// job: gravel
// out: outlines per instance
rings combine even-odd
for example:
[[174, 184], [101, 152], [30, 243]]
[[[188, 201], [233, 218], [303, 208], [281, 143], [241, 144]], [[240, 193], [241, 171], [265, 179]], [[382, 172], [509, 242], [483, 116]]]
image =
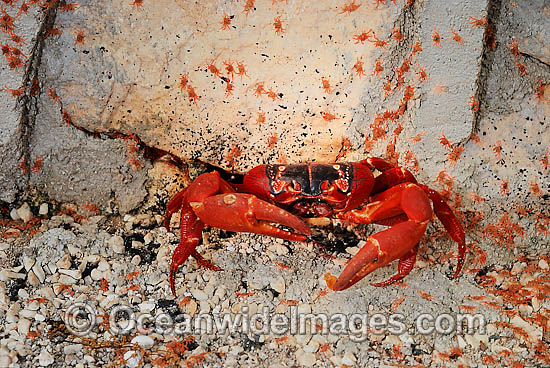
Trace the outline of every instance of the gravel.
[[[524, 257], [510, 264], [491, 258], [485, 274], [465, 272], [457, 279], [448, 278], [455, 264], [451, 261], [437, 261], [444, 253], [423, 251], [416, 267], [403, 283], [385, 288], [375, 288], [367, 284], [392, 275], [396, 266], [384, 267], [346, 292], [329, 292], [324, 281], [325, 272], [337, 274], [358, 248], [328, 253], [311, 243], [293, 243], [251, 234], [221, 234], [217, 229], [204, 230], [204, 242], [196, 250], [224, 270], [217, 272], [200, 268], [191, 260], [182, 265], [176, 277], [177, 298], [169, 291], [168, 276], [172, 253], [178, 241], [177, 235], [166, 232], [162, 225], [163, 217], [153, 212], [113, 217], [96, 216], [78, 223], [68, 216], [43, 217], [39, 232], [30, 237], [24, 231], [18, 241], [25, 241], [19, 253], [0, 270], [0, 313], [2, 324], [0, 356], [0, 367], [52, 367], [56, 366], [97, 367], [103, 366], [150, 367], [182, 364], [216, 366], [302, 366], [306, 367], [410, 365], [445, 366], [450, 363], [475, 366], [488, 354], [502, 364], [510, 364], [509, 352], [533, 364], [540, 362], [527, 347], [548, 339], [547, 331], [533, 319], [550, 310], [548, 295], [536, 292], [536, 285], [549, 270], [547, 258]], [[389, 316], [392, 311], [399, 313], [407, 330], [398, 335], [385, 331], [365, 330], [351, 331], [323, 330], [322, 320], [312, 320], [303, 331], [263, 329], [262, 318], [299, 315], [315, 318], [327, 313], [329, 317], [357, 314], [358, 318], [371, 318], [377, 314]], [[472, 307], [487, 319], [487, 330], [445, 335], [434, 333], [422, 334], [411, 329], [415, 318], [421, 313], [453, 315]], [[241, 327], [223, 331], [219, 324], [210, 332], [206, 320], [188, 331], [183, 312], [190, 318], [221, 318], [228, 312], [234, 317], [244, 312], [256, 316], [247, 329]], [[516, 306], [497, 291], [516, 287], [520, 282], [532, 295], [529, 304]], [[93, 314], [96, 324], [84, 334], [69, 328]], [[9, 238], [0, 247], [4, 253], [16, 246], [15, 238]], [[429, 246], [447, 249], [455, 245], [441, 239]], [[79, 311], [74, 306], [90, 308], [78, 318], [66, 319]], [[126, 319], [132, 314], [135, 320], [143, 322], [139, 327]], [[118, 312], [109, 326], [109, 314], [118, 308]], [[518, 311], [504, 315], [498, 308]], [[483, 284], [482, 277], [491, 279], [493, 284]], [[175, 325], [166, 324], [170, 319], [178, 321]]]

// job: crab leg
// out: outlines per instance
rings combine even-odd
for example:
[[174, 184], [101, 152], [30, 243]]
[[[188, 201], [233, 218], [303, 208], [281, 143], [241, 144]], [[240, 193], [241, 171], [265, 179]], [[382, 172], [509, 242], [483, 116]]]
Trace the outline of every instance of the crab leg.
[[233, 190], [229, 184], [221, 179], [218, 173], [210, 173], [201, 175], [191, 184], [172, 198], [167, 205], [164, 224], [166, 229], [170, 232], [170, 221], [173, 214], [181, 209], [180, 232], [180, 241], [176, 249], [173, 254], [170, 269], [169, 282], [172, 293], [176, 296], [175, 287], [175, 280], [178, 268], [192, 255], [197, 261], [201, 265], [213, 270], [222, 270], [210, 261], [203, 258], [196, 250], [202, 239], [202, 231], [205, 225], [196, 215], [189, 203], [190, 198], [196, 200], [201, 197], [207, 196], [221, 192], [229, 192]]
[[368, 165], [370, 168], [374, 168], [382, 172], [383, 172], [392, 168], [394, 168], [394, 166], [385, 160], [381, 158], [375, 157], [369, 157], [366, 159], [361, 161], [361, 163]]
[[408, 274], [413, 267], [418, 247], [418, 243], [426, 230], [427, 223], [432, 219], [433, 213], [428, 197], [420, 187], [411, 183], [403, 183], [373, 197], [373, 201], [361, 210], [355, 210], [340, 214], [340, 218], [362, 223], [370, 223], [403, 214], [407, 215], [408, 220], [398, 223], [383, 231], [373, 234], [367, 239], [366, 243], [350, 261], [332, 287], [336, 291], [347, 289], [373, 271], [399, 258], [398, 273], [385, 282], [374, 284], [376, 286], [384, 286], [396, 282]]
[[[457, 266], [453, 277], [457, 277], [462, 269], [465, 259], [466, 244], [465, 243], [465, 234], [462, 226], [451, 209], [438, 192], [423, 184], [416, 184], [425, 192], [433, 203], [434, 211], [436, 215], [443, 225], [453, 240], [458, 243], [458, 249]], [[383, 172], [375, 178], [375, 184], [372, 193], [374, 194], [379, 193], [398, 184], [405, 182], [418, 183], [410, 171], [404, 168], [396, 168], [381, 158], [372, 157], [362, 161], [381, 172]], [[385, 224], [382, 220], [375, 223]]]
[[182, 210], [180, 228], [180, 241], [172, 256], [172, 262], [170, 267], [169, 282], [172, 293], [176, 296], [175, 287], [175, 280], [178, 268], [187, 260], [189, 256], [195, 254], [202, 258], [196, 251], [196, 248], [200, 243], [202, 236], [202, 232], [204, 225], [197, 217], [192, 210], [188, 203], [184, 203], [181, 209]]
[[465, 234], [462, 226], [451, 209], [438, 192], [422, 184], [418, 184], [430, 198], [433, 204], [435, 214], [439, 219], [453, 240], [458, 243], [458, 253], [457, 266], [453, 277], [458, 277], [465, 260], [465, 253], [466, 247], [465, 238]]
[[168, 202], [164, 222], [165, 229], [170, 232], [170, 221], [173, 214], [181, 210], [182, 214], [180, 228], [181, 238], [186, 240], [180, 243], [173, 256], [170, 275], [170, 285], [174, 292], [174, 286], [175, 275], [178, 267], [185, 262], [189, 256], [186, 249], [190, 249], [192, 255], [201, 266], [213, 270], [221, 270], [221, 269], [200, 255], [195, 249], [200, 242], [201, 232], [204, 225], [201, 226], [188, 205], [183, 207], [184, 196], [187, 187], [176, 195]]
[[392, 168], [387, 170], [383, 172], [375, 178], [375, 183], [372, 192], [372, 194], [380, 193], [398, 184], [406, 182], [417, 183], [416, 179], [409, 170], [400, 167], [398, 168]]
[[185, 188], [180, 192], [175, 195], [168, 203], [166, 209], [165, 217], [164, 221], [164, 225], [167, 231], [170, 232], [170, 222], [173, 214], [177, 212], [181, 209], [185, 193], [187, 188]]

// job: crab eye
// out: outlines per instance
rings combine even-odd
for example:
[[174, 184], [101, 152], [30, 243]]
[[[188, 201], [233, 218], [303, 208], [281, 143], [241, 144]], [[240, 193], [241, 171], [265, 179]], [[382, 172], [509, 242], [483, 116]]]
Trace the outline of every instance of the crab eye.
[[332, 186], [330, 182], [327, 179], [320, 184], [321, 191], [326, 192], [330, 190]]
[[301, 192], [302, 189], [300, 183], [296, 182], [298, 181], [293, 180], [291, 184], [292, 187], [294, 191], [299, 192]]

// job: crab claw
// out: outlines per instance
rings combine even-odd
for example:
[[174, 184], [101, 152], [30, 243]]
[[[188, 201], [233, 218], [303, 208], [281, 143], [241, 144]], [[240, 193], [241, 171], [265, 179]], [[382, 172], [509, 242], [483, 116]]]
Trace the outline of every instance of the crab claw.
[[[210, 226], [230, 231], [239, 232], [247, 232], [267, 235], [293, 241], [304, 241], [307, 235], [311, 235], [311, 229], [298, 217], [280, 208], [265, 201], [259, 199], [253, 195], [242, 193], [229, 193], [227, 194], [221, 194], [209, 197], [199, 202], [190, 202], [190, 206], [202, 222]], [[270, 226], [269, 222], [277, 223], [292, 228], [295, 232], [287, 231], [271, 225]]]
[[[398, 272], [389, 279], [383, 282], [373, 284], [373, 286], [385, 286], [394, 283], [410, 273], [414, 265], [418, 248], [418, 244], [425, 232], [428, 223], [434, 215], [428, 197], [420, 187], [411, 183], [406, 183], [394, 187], [378, 196], [385, 196], [385, 200], [378, 205], [373, 201], [373, 208], [380, 213], [388, 213], [398, 208], [406, 214], [408, 221], [396, 223], [390, 228], [372, 235], [367, 239], [366, 243], [350, 261], [331, 288], [336, 291], [345, 290], [373, 271], [399, 258]], [[366, 214], [357, 214], [353, 211], [346, 216], [361, 219], [361, 216], [369, 217], [368, 208]]]
[[345, 290], [373, 271], [397, 259], [401, 259], [398, 266], [398, 273], [391, 278], [381, 283], [373, 284], [373, 286], [385, 286], [394, 283], [408, 274], [414, 264], [417, 249], [416, 245], [424, 234], [427, 224], [428, 223], [420, 224], [411, 220], [397, 224], [388, 229], [372, 235], [368, 238], [366, 243], [350, 261], [332, 287], [333, 290], [338, 291]]

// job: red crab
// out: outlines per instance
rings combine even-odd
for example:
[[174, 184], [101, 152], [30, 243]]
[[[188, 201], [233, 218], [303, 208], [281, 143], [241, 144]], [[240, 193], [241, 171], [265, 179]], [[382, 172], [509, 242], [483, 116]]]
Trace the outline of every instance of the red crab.
[[[360, 162], [324, 164], [314, 163], [287, 165], [274, 164], [257, 166], [244, 175], [243, 184], [233, 184], [221, 178], [218, 172], [205, 173], [196, 178], [191, 184], [172, 198], [166, 207], [165, 226], [169, 232], [170, 217], [181, 209], [181, 240], [173, 255], [169, 278], [171, 291], [175, 295], [175, 279], [178, 268], [192, 255], [202, 266], [215, 270], [222, 270], [202, 257], [195, 249], [200, 243], [205, 225], [235, 232], [248, 232], [267, 235], [293, 241], [305, 241], [312, 231], [300, 218], [332, 216], [341, 219], [363, 224], [374, 223], [392, 227], [369, 236], [366, 243], [350, 261], [331, 288], [336, 291], [347, 289], [373, 271], [399, 258], [398, 272], [388, 280], [372, 285], [377, 286], [390, 285], [406, 276], [413, 269], [419, 243], [434, 212], [443, 224], [452, 239], [458, 243], [458, 260], [454, 277], [458, 276], [463, 265], [465, 254], [465, 236], [463, 228], [448, 205], [436, 191], [418, 182], [407, 169], [393, 166], [381, 158], [370, 157]], [[276, 223], [292, 228], [292, 232], [274, 226], [269, 223]], [[375, 169], [381, 172], [377, 177], [372, 173]]]

